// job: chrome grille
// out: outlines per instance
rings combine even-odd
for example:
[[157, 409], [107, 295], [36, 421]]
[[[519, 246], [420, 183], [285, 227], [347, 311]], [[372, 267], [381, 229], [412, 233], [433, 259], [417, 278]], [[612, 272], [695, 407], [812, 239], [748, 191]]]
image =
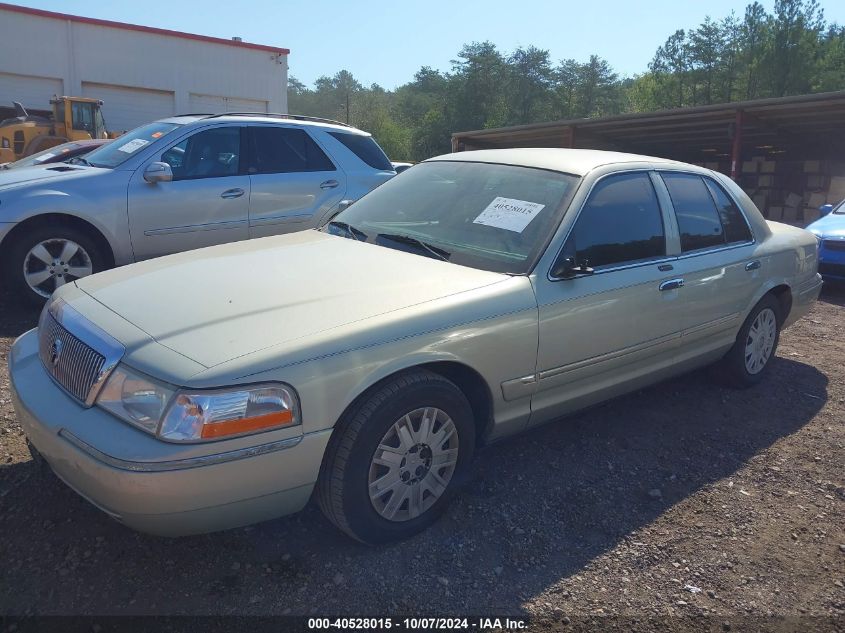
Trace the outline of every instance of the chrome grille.
[[87, 403], [93, 387], [97, 383], [106, 360], [104, 356], [83, 342], [60, 325], [51, 314], [46, 313], [39, 327], [39, 355], [46, 370], [67, 392], [83, 403]]

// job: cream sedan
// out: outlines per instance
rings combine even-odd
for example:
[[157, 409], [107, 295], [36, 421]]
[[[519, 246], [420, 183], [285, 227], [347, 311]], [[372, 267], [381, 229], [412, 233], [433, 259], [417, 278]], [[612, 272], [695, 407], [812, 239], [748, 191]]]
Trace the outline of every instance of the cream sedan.
[[587, 406], [701, 366], [716, 364], [724, 381], [741, 388], [762, 380], [774, 357], [780, 331], [807, 312], [818, 295], [817, 240], [807, 231], [766, 221], [743, 192], [723, 175], [689, 165], [649, 157], [585, 150], [519, 149], [467, 152], [430, 159], [385, 184], [338, 214], [323, 229], [217, 246], [143, 262], [81, 279], [58, 290], [42, 313], [39, 327], [16, 340], [9, 358], [15, 408], [32, 447], [67, 484], [111, 516], [138, 530], [166, 535], [197, 533], [239, 526], [295, 512], [314, 495], [331, 522], [356, 539], [375, 544], [409, 536], [435, 521], [469, 472], [475, 447], [553, 420]]

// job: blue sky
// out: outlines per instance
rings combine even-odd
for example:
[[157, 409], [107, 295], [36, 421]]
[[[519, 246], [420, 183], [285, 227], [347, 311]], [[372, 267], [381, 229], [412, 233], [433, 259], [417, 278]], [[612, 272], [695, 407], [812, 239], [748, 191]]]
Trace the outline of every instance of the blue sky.
[[[334, 0], [289, 1], [257, 0], [223, 3], [212, 0], [110, 0], [22, 0], [15, 4], [62, 12], [227, 38], [238, 35], [246, 41], [290, 48], [290, 74], [309, 85], [319, 76], [347, 68], [365, 85], [377, 83], [389, 89], [411, 80], [414, 74], [423, 64], [446, 71], [464, 42], [491, 40], [504, 52], [532, 44], [550, 50], [553, 61], [571, 57], [583, 62], [593, 52], [607, 59], [618, 73], [629, 76], [645, 70], [656, 49], [675, 29], [695, 27], [708, 15], [718, 20], [734, 11], [741, 17], [747, 2], [724, 0], [645, 0], [554, 1], [528, 0], [446, 0], [358, 2]], [[820, 0], [828, 20], [845, 24], [845, 1]], [[761, 2], [771, 11], [773, 0]]]

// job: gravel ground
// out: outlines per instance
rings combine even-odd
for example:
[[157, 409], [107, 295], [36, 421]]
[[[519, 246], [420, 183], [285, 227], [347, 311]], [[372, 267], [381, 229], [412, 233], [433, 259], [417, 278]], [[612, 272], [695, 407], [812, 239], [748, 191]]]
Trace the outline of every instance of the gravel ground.
[[602, 629], [646, 620], [648, 629], [677, 630], [675, 622], [702, 622], [714, 630], [728, 630], [731, 622], [792, 622], [790, 630], [842, 628], [845, 608], [845, 290], [826, 291], [810, 316], [785, 332], [770, 376], [760, 385], [742, 393], [717, 386], [699, 371], [482, 450], [467, 488], [435, 527], [407, 542], [375, 549], [360, 545], [337, 533], [313, 505], [295, 516], [229, 532], [176, 540], [140, 535], [112, 521], [49, 474], [39, 473], [29, 456], [10, 401], [6, 357], [13, 337], [35, 324], [37, 313], [15, 309], [9, 297], [0, 299], [0, 613], [8, 615], [79, 614], [312, 614], [523, 615], [549, 626], [572, 628], [604, 615]]

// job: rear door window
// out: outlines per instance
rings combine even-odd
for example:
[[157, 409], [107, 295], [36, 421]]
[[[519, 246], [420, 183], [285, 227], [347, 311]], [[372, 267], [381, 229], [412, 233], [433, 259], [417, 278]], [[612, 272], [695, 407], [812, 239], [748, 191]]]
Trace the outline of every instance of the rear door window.
[[721, 246], [726, 243], [725, 233], [714, 200], [702, 178], [694, 174], [674, 173], [664, 172], [661, 176], [669, 191], [679, 226], [682, 253]]
[[248, 172], [258, 174], [335, 171], [336, 167], [314, 140], [303, 130], [295, 128], [260, 126], [249, 126], [249, 132], [253, 149], [254, 163]]
[[379, 170], [393, 171], [393, 166], [383, 151], [371, 136], [338, 132], [329, 132], [330, 135], [339, 141], [359, 158], [369, 166]]
[[727, 243], [747, 242], [752, 241], [752, 236], [748, 225], [744, 217], [739, 209], [721, 186], [709, 178], [704, 178], [704, 181], [715, 202], [724, 230]]

